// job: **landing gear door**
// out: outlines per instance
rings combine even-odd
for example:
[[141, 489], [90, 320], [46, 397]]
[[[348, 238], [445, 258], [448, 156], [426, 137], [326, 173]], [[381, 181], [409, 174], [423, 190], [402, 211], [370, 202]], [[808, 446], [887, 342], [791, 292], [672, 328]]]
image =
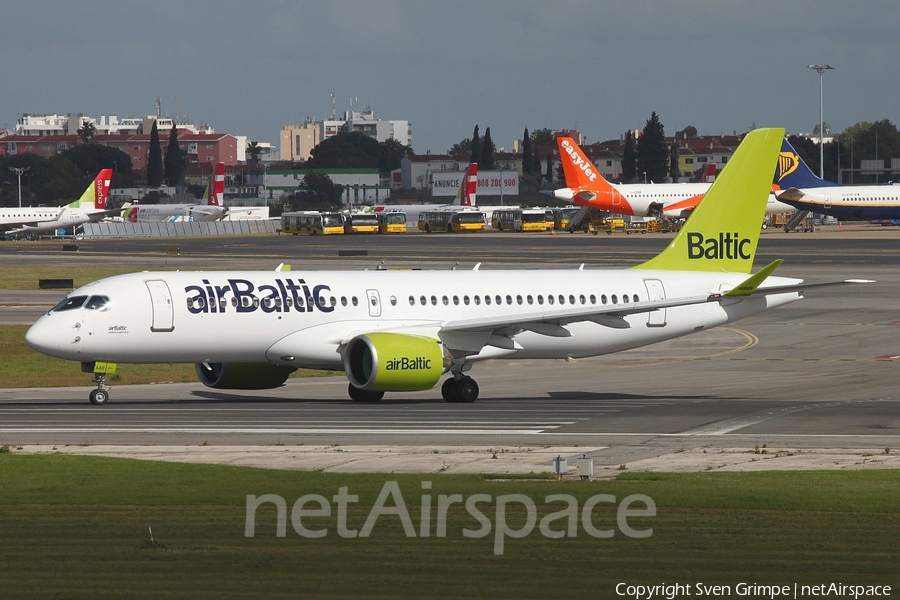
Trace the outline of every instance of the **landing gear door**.
[[164, 280], [147, 280], [145, 283], [150, 294], [152, 311], [152, 315], [151, 332], [170, 332], [174, 330], [174, 312], [171, 294], [168, 286]]
[[379, 292], [376, 290], [367, 290], [368, 308], [370, 318], [371, 317], [381, 317], [381, 305]]
[[[657, 301], [665, 299], [665, 291], [662, 282], [657, 279], [645, 279], [644, 281], [649, 297], [649, 301]], [[647, 327], [664, 327], [666, 324], [666, 309], [662, 308], [648, 313], [648, 318]]]

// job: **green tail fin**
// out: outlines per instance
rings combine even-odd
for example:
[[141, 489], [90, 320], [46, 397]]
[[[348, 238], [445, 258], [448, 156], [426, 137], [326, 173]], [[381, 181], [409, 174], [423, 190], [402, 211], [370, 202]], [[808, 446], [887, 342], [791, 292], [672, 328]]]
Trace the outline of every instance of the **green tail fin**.
[[97, 184], [96, 181], [92, 181], [91, 183], [83, 193], [80, 198], [68, 204], [67, 206], [74, 209], [81, 208], [89, 208], [94, 206], [94, 200], [96, 193], [95, 189]]
[[721, 271], [747, 273], [751, 271], [777, 160], [785, 130], [781, 128], [756, 129], [748, 133], [727, 164], [674, 239], [660, 254], [635, 268], [640, 269], [702, 271]]

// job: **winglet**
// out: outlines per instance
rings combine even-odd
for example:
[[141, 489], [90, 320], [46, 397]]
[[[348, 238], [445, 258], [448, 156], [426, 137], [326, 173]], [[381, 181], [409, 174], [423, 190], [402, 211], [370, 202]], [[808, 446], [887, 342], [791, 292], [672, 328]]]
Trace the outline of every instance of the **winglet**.
[[777, 259], [729, 291], [724, 293], [723, 296], [728, 297], [742, 297], [751, 295], [767, 277], [768, 277], [785, 261], [782, 259]]
[[668, 247], [655, 257], [640, 265], [636, 269], [702, 271], [719, 271], [745, 273], [751, 272], [779, 149], [784, 133], [784, 128], [756, 129], [748, 133], [729, 161]]

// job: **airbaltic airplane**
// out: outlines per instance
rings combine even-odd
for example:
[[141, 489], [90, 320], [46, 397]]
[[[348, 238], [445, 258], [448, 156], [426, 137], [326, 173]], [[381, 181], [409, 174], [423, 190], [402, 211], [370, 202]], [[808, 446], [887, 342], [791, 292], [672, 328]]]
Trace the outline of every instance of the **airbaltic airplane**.
[[452, 203], [446, 204], [389, 205], [376, 205], [371, 209], [375, 212], [402, 212], [406, 214], [408, 228], [416, 228], [419, 215], [422, 211], [461, 209], [476, 207], [477, 185], [477, 163], [470, 163], [465, 170], [461, 179], [460, 186]]
[[225, 216], [226, 210], [224, 206], [224, 163], [216, 163], [216, 165], [204, 198], [204, 202], [196, 204], [162, 204], [128, 205], [123, 207], [123, 219], [132, 223], [153, 221], [157, 222], [164, 221], [168, 222], [185, 221], [215, 221], [220, 220]]
[[[614, 213], [635, 216], [665, 216], [677, 218], [686, 217], [698, 204], [710, 187], [711, 183], [671, 183], [618, 185], [610, 183], [604, 178], [572, 138], [562, 137], [557, 139], [567, 187], [555, 190], [552, 195], [560, 200]], [[771, 194], [766, 207], [766, 214], [776, 214], [794, 211], [792, 207], [779, 202]]]
[[648, 345], [718, 326], [800, 299], [805, 287], [827, 284], [771, 276], [781, 259], [750, 275], [783, 128], [751, 131], [684, 227], [660, 254], [633, 269], [557, 271], [488, 270], [412, 271], [252, 271], [142, 272], [106, 278], [74, 290], [29, 329], [25, 338], [30, 347], [47, 355], [81, 362], [84, 371], [94, 371], [97, 388], [90, 392], [91, 403], [104, 404], [110, 398], [104, 375], [117, 363], [195, 363], [199, 379], [209, 387], [228, 389], [267, 389], [283, 385], [290, 373], [300, 367], [345, 370], [351, 399], [374, 402], [386, 392], [428, 390], [437, 385], [443, 373], [450, 373], [440, 389], [447, 402], [473, 402], [479, 395], [479, 385], [467, 374], [476, 362], [491, 359], [567, 359], [596, 356]]
[[106, 203], [113, 169], [102, 169], [79, 199], [63, 207], [39, 207], [5, 208], [0, 209], [0, 230], [10, 228], [7, 235], [53, 231], [57, 229], [73, 229], [77, 226], [92, 221], [97, 221], [115, 211], [107, 210]]
[[797, 209], [831, 216], [844, 220], [881, 220], [900, 219], [900, 185], [895, 184], [875, 185], [842, 185], [821, 179], [814, 174], [785, 139], [780, 153], [776, 175], [776, 182], [784, 191], [776, 192], [779, 200]]

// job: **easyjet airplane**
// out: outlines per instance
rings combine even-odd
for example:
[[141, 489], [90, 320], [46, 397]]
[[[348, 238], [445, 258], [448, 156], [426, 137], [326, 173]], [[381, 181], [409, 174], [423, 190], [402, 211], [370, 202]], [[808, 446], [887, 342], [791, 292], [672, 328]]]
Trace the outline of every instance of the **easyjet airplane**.
[[113, 169], [102, 169], [79, 199], [63, 207], [42, 207], [0, 208], [0, 230], [6, 230], [7, 235], [38, 233], [60, 229], [73, 229], [77, 226], [92, 221], [96, 221], [117, 211], [107, 210], [106, 203]]
[[[663, 183], [618, 185], [607, 182], [572, 138], [561, 137], [557, 139], [567, 187], [555, 190], [552, 195], [557, 199], [605, 211], [632, 216], [651, 216], [686, 217], [697, 205], [710, 187], [711, 183]], [[777, 201], [774, 195], [769, 195], [765, 214], [776, 214], [794, 211], [792, 207]]]
[[783, 129], [763, 129], [750, 132], [683, 228], [660, 254], [635, 268], [620, 270], [527, 271], [517, 270], [376, 271], [242, 271], [142, 272], [106, 278], [73, 291], [28, 330], [25, 340], [31, 348], [48, 355], [81, 362], [84, 370], [94, 372], [97, 388], [90, 392], [91, 403], [104, 404], [110, 396], [104, 379], [115, 363], [195, 363], [199, 379], [208, 386], [225, 389], [262, 389], [278, 387], [299, 367], [344, 370], [351, 399], [364, 401], [380, 399], [384, 393], [432, 389], [448, 373], [440, 391], [447, 402], [472, 402], [479, 396], [479, 385], [468, 375], [475, 364], [488, 359], [564, 359], [596, 356], [643, 346], [715, 327], [800, 299], [806, 287], [826, 284], [772, 276], [781, 259], [750, 275]]
[[128, 204], [123, 206], [122, 215], [124, 220], [131, 222], [156, 222], [165, 221], [169, 222], [184, 221], [215, 221], [223, 219], [226, 213], [226, 209], [224, 205], [224, 174], [225, 164], [220, 162], [216, 164], [202, 202], [197, 204], [140, 204], [134, 205]]

